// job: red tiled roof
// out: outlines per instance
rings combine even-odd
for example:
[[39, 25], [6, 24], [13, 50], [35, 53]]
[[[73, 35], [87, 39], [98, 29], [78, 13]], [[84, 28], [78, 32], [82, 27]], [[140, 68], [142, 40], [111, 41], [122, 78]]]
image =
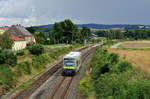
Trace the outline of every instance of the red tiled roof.
[[4, 30], [8, 30], [8, 27], [0, 27], [0, 29]]
[[13, 35], [11, 35], [10, 38], [15, 41], [24, 41], [26, 39], [18, 37]]

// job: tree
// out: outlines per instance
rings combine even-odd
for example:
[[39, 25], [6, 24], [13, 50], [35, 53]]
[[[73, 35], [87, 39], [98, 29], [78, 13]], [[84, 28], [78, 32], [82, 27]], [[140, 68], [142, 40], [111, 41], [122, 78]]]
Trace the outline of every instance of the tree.
[[48, 37], [46, 37], [44, 32], [34, 32], [34, 35], [37, 43], [40, 44], [45, 44], [45, 42], [47, 38]]
[[93, 33], [97, 35], [100, 37], [105, 37], [106, 35], [106, 31], [104, 30], [100, 30]]
[[76, 35], [78, 31], [78, 28], [77, 27], [71, 20], [67, 19], [67, 20], [60, 22], [56, 22], [53, 27], [51, 33], [52, 33], [52, 37], [54, 41], [54, 43], [69, 43], [69, 44], [76, 40], [76, 36], [78, 35]]
[[30, 33], [34, 34], [36, 31], [36, 29], [35, 28], [31, 26], [32, 27], [28, 27], [26, 28]]
[[89, 38], [90, 33], [90, 29], [89, 29], [85, 26], [83, 26], [81, 32], [81, 33], [83, 40], [85, 40]]
[[124, 34], [125, 33], [121, 32], [121, 30], [117, 29], [119, 30], [110, 30], [106, 31], [106, 38], [111, 40], [112, 39], [123, 39], [124, 38]]
[[4, 35], [0, 35], [0, 47], [3, 49], [11, 49], [13, 47], [14, 41], [10, 39], [10, 35], [8, 34], [2, 34]]

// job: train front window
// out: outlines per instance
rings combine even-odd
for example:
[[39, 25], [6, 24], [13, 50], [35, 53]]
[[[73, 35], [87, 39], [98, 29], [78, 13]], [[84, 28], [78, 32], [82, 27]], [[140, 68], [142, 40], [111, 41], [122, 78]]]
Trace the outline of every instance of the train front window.
[[75, 66], [75, 62], [72, 60], [64, 60], [64, 66]]

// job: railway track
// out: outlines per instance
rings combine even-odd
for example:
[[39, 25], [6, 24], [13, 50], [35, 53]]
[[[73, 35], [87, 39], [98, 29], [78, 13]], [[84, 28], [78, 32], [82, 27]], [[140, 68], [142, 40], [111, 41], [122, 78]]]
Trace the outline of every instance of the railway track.
[[[72, 82], [74, 78], [74, 76], [71, 77], [67, 76], [63, 76], [60, 80], [56, 85], [55, 88], [51, 94], [50, 92], [50, 96], [46, 99], [66, 99], [67, 94], [68, 90], [71, 85]], [[88, 56], [96, 49], [94, 48], [92, 49], [85, 54], [82, 58], [82, 61], [84, 61], [87, 57]]]
[[47, 99], [64, 99], [64, 98], [66, 94], [68, 89], [69, 89], [71, 82], [72, 84], [73, 77], [64, 77], [57, 83], [56, 88], [50, 95]]
[[[30, 84], [31, 88], [28, 89], [28, 88], [21, 91], [11, 98], [12, 99], [28, 99], [41, 85], [49, 79], [49, 77], [50, 77], [58, 70], [62, 67], [62, 59], [61, 61], [53, 66], [42, 75], [36, 79], [33, 83]], [[88, 48], [94, 46], [92, 45], [88, 46], [87, 46], [76, 51], [82, 51]]]

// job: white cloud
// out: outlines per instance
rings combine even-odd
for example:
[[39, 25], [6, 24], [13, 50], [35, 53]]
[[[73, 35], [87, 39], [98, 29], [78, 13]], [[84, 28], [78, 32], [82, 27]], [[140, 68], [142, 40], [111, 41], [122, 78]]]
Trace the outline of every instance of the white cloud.
[[34, 17], [32, 17], [30, 18], [31, 22], [36, 22], [36, 18]]
[[[73, 15], [71, 14], [69, 14], [66, 9], [67, 8], [66, 5], [57, 0], [38, 0], [9, 0], [5, 1], [0, 1], [0, 17], [3, 17], [3, 19], [0, 19], [1, 20], [0, 23], [1, 26], [6, 25], [19, 24], [19, 23], [25, 26], [35, 25], [44, 24], [51, 24], [56, 22], [61, 21], [68, 18], [72, 18], [73, 19], [71, 16]], [[67, 0], [65, 0], [66, 3]], [[64, 5], [64, 9], [63, 7]]]
[[50, 24], [56, 22], [61, 21], [68, 18], [72, 20], [73, 20], [74, 23], [97, 23], [110, 24], [117, 23], [119, 24], [124, 23], [128, 23], [135, 24], [133, 23], [140, 24], [148, 24], [150, 15], [148, 12], [150, 9], [150, 0], [94, 0], [94, 3], [93, 0], [0, 0], [0, 26], [6, 25], [19, 24], [19, 23], [25, 26], [35, 25], [44, 24]]
[[31, 21], [28, 19], [24, 19], [23, 22], [25, 23], [29, 23]]
[[1, 22], [5, 21], [5, 18], [0, 18], [0, 22]]
[[25, 23], [27, 23], [34, 22], [32, 23], [36, 22], [36, 18], [34, 17], [29, 17], [31, 18], [26, 18], [22, 21]]

